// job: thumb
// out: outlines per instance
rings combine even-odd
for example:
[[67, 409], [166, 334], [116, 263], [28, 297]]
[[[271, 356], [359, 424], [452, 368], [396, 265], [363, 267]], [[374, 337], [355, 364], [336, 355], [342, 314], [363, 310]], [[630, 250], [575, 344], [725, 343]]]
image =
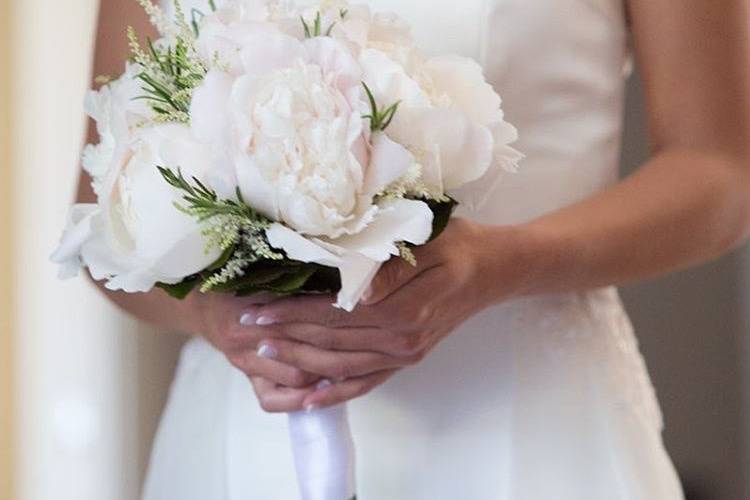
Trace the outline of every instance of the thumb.
[[421, 272], [419, 268], [400, 258], [393, 258], [384, 264], [374, 278], [370, 286], [364, 294], [361, 301], [363, 305], [369, 306], [377, 304], [385, 300], [416, 277]]

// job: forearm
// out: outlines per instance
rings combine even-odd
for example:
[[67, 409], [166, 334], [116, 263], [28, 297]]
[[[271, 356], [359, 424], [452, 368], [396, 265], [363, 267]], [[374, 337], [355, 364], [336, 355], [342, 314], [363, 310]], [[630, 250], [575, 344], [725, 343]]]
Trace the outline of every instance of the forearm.
[[172, 298], [160, 289], [155, 289], [147, 293], [139, 293], [131, 294], [120, 291], [116, 292], [106, 289], [102, 281], [95, 284], [107, 298], [126, 313], [144, 322], [161, 328], [168, 331], [184, 333], [194, 335], [202, 335], [206, 333], [202, 304], [203, 294], [192, 294], [182, 301]]
[[702, 263], [722, 255], [742, 242], [750, 231], [750, 183], [745, 167], [740, 160], [686, 150], [665, 152], [656, 156], [636, 173], [599, 195], [519, 227], [524, 244], [525, 264], [529, 275], [519, 293], [528, 294], [580, 290], [612, 285], [619, 285], [649, 278]]

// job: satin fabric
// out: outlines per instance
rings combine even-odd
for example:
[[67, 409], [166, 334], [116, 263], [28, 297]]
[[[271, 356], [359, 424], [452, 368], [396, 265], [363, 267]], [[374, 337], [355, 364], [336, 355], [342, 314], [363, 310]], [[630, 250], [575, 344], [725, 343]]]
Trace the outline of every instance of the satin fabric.
[[[375, 392], [350, 404], [350, 419], [357, 448], [357, 485], [360, 500], [543, 500], [682, 500], [681, 486], [661, 440], [662, 420], [657, 401], [629, 321], [614, 288], [588, 292], [541, 296], [510, 301], [477, 315], [447, 339], [420, 365], [403, 371]], [[524, 222], [597, 193], [617, 180], [625, 73], [629, 60], [623, 4], [618, 0], [370, 0], [373, 9], [398, 11], [412, 24], [419, 44], [432, 53], [454, 52], [480, 59], [489, 79], [503, 97], [506, 115], [521, 133], [517, 147], [527, 155], [519, 173], [505, 178], [480, 210], [463, 209], [461, 215], [490, 225]], [[257, 405], [248, 380], [205, 342], [197, 338], [186, 345], [152, 454], [143, 500], [294, 500], [299, 499], [286, 417], [266, 414]]]

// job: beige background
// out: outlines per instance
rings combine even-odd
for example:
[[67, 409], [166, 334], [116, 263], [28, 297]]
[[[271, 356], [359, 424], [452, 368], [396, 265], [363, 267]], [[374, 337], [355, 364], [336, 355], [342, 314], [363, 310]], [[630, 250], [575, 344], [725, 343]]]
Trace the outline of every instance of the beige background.
[[11, 377], [12, 368], [11, 363], [12, 356], [11, 335], [11, 316], [12, 306], [10, 294], [11, 286], [11, 277], [8, 271], [11, 267], [10, 244], [10, 218], [6, 215], [10, 213], [11, 206], [10, 199], [12, 182], [10, 178], [10, 138], [9, 134], [10, 116], [8, 112], [10, 95], [10, 83], [7, 70], [10, 66], [10, 55], [9, 34], [10, 24], [8, 0], [0, 0], [0, 180], [0, 257], [0, 295], [0, 499], [12, 499], [11, 444]]
[[[10, 269], [10, 250], [15, 252], [13, 266], [21, 279], [11, 284], [8, 271], [0, 275], [0, 500], [135, 500], [158, 416], [181, 338], [144, 329], [115, 311], [83, 281], [60, 283], [46, 258], [55, 244], [73, 193], [77, 159], [83, 132], [81, 104], [87, 78], [96, 0], [17, 0], [12, 17], [6, 16], [9, 0], [0, 0], [0, 166], [0, 215], [14, 208], [13, 228], [8, 228], [8, 217], [0, 217], [0, 269]], [[696, 500], [740, 500], [750, 498], [748, 405], [750, 373], [749, 299], [747, 282], [750, 258], [741, 252], [704, 268], [624, 291], [665, 411], [668, 444]], [[643, 118], [636, 82], [632, 84], [623, 164], [631, 168], [645, 157]], [[9, 493], [9, 405], [7, 393], [11, 352], [14, 360], [14, 414], [16, 422], [15, 495]], [[8, 71], [8, 37], [16, 64]], [[8, 346], [12, 307], [15, 345]], [[12, 179], [9, 175], [8, 145], [13, 145]]]

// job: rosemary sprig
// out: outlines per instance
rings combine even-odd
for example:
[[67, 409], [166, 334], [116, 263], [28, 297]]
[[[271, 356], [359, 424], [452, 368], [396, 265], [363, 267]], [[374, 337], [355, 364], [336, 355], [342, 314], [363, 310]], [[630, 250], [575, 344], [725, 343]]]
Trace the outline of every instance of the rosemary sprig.
[[204, 80], [207, 69], [202, 61], [197, 57], [191, 40], [186, 40], [180, 36], [176, 37], [174, 44], [164, 47], [159, 46], [150, 39], [146, 39], [146, 48], [141, 48], [134, 31], [131, 27], [128, 32], [133, 60], [141, 66], [141, 72], [136, 76], [142, 83], [143, 95], [136, 98], [147, 101], [152, 110], [158, 115], [156, 121], [164, 122], [168, 121], [189, 122], [189, 110], [193, 90]]
[[225, 215], [229, 215], [241, 217], [256, 221], [268, 221], [246, 204], [239, 189], [235, 189], [237, 200], [220, 199], [216, 192], [207, 187], [197, 177], [192, 177], [192, 184], [185, 178], [180, 169], [176, 173], [168, 168], [157, 166], [160, 173], [166, 182], [184, 193], [182, 197], [186, 205], [176, 203], [177, 208], [187, 214], [197, 217], [200, 222], [204, 222], [214, 217]]
[[399, 101], [391, 105], [387, 108], [383, 110], [380, 109], [372, 92], [368, 85], [364, 82], [362, 82], [370, 104], [371, 109], [371, 113], [362, 117], [368, 119], [371, 121], [371, 130], [374, 132], [384, 131], [391, 123], [396, 113], [401, 102]]
[[317, 12], [316, 16], [312, 23], [309, 23], [302, 15], [300, 18], [304, 30], [305, 38], [313, 38], [321, 36], [331, 36], [333, 30], [337, 22], [333, 22], [323, 33], [322, 24], [322, 16], [320, 12]]

